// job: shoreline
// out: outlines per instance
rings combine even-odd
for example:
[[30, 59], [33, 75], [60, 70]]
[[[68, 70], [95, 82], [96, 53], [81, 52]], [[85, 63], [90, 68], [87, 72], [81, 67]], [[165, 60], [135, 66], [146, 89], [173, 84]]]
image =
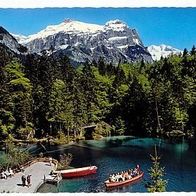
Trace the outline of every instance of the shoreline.
[[[145, 138], [157, 138], [169, 141], [178, 143], [179, 139], [181, 142], [182, 138], [183, 137], [177, 136], [178, 137], [174, 136], [169, 137], [161, 136], [161, 137], [157, 135], [158, 136], [142, 136], [144, 137], [133, 135], [117, 135], [115, 136], [109, 136], [113, 138], [116, 137], [118, 137], [117, 138], [122, 136], [124, 137], [128, 137]], [[18, 145], [18, 144], [20, 145], [37, 144], [44, 142], [48, 142], [48, 138], [36, 139], [35, 137], [35, 140], [22, 140], [14, 139], [13, 142]], [[79, 143], [78, 142], [73, 140], [68, 143], [56, 143], [52, 140], [50, 140], [49, 143], [52, 146], [60, 145], [67, 146], [75, 145], [79, 145]], [[184, 137], [185, 140], [190, 143], [194, 145], [196, 145], [195, 139], [191, 137]], [[91, 140], [98, 141], [99, 141], [105, 138], [108, 138], [108, 136], [97, 139], [93, 139]], [[2, 141], [1, 140], [0, 145], [2, 145], [6, 142]], [[82, 141], [88, 141], [88, 139], [82, 139], [84, 140], [79, 140]], [[5, 150], [1, 147], [3, 146], [0, 146], [0, 150]]]

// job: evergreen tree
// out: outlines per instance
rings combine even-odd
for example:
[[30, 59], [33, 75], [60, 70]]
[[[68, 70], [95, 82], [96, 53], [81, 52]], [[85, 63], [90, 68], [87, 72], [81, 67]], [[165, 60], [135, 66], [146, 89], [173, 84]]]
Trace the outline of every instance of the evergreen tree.
[[196, 49], [194, 44], [190, 52], [191, 55], [195, 55], [196, 53]]
[[160, 158], [157, 154], [156, 145], [155, 147], [155, 153], [153, 157], [153, 155], [149, 155], [151, 156], [152, 164], [153, 164], [151, 168], [149, 170], [149, 174], [151, 178], [151, 180], [147, 185], [148, 192], [165, 192], [166, 190], [167, 181], [165, 180], [163, 180], [164, 172], [164, 168], [160, 166]]
[[71, 131], [73, 127], [73, 106], [71, 98], [67, 90], [66, 84], [61, 80], [56, 80], [53, 85], [49, 100], [49, 106], [48, 119], [51, 124], [51, 128], [53, 132], [55, 131], [57, 135], [58, 130], [59, 131], [63, 132], [67, 131], [67, 133], [68, 137], [70, 133], [70, 129]]
[[154, 113], [154, 115], [153, 120], [154, 118], [156, 119], [156, 123], [155, 128], [156, 126], [156, 133], [154, 134], [160, 134], [158, 133], [162, 132], [161, 120], [162, 118], [160, 112], [160, 105], [162, 94], [164, 90], [164, 85], [161, 81], [162, 77], [161, 79], [159, 67], [158, 61], [156, 66], [155, 64], [152, 68], [151, 66], [150, 77], [149, 75], [151, 82], [151, 101], [152, 99], [151, 103], [153, 103]]
[[6, 76], [7, 76], [9, 92], [11, 97], [11, 101], [13, 106], [11, 111], [14, 117], [15, 121], [15, 126], [14, 128], [16, 136], [21, 137], [23, 137], [27, 138], [28, 136], [32, 131], [32, 86], [29, 79], [25, 77], [25, 75], [23, 72], [24, 69], [22, 65], [16, 61], [12, 61], [12, 62], [6, 65], [5, 68]]
[[179, 130], [185, 133], [195, 133], [195, 125], [194, 121], [195, 115], [196, 93], [195, 95], [196, 62], [195, 47], [189, 52], [185, 49], [183, 55], [172, 55], [166, 58], [162, 58], [158, 61], [148, 64], [143, 61], [129, 64], [121, 64], [114, 66], [111, 64], [107, 64], [101, 59], [97, 62], [85, 63], [76, 69], [71, 63], [69, 59], [62, 53], [60, 59], [55, 55], [49, 55], [46, 51], [40, 56], [36, 54], [29, 54], [22, 58], [21, 62], [14, 60], [14, 53], [0, 43], [0, 134], [1, 140], [7, 137], [28, 138], [34, 129], [37, 137], [41, 137], [49, 133], [57, 134], [60, 130], [68, 134], [73, 130], [76, 137], [81, 127], [92, 122], [98, 123], [103, 121], [117, 128], [112, 134], [138, 134], [142, 136], [148, 134], [156, 136], [168, 135], [169, 132]]
[[185, 48], [183, 51], [183, 57], [184, 57], [188, 54], [188, 50]]
[[81, 80], [79, 73], [73, 82], [73, 91], [72, 100], [74, 109], [73, 111], [74, 121], [74, 125], [73, 130], [74, 128], [74, 134], [75, 136], [79, 134], [80, 128], [88, 123], [88, 116], [86, 108], [86, 103], [85, 92], [84, 92], [82, 83], [80, 83], [80, 78]]
[[126, 134], [130, 134], [131, 130], [135, 135], [145, 135], [145, 130], [144, 123], [143, 123], [146, 113], [147, 106], [148, 106], [145, 94], [141, 84], [140, 83], [138, 79], [139, 78], [134, 77], [132, 83], [129, 84], [129, 87], [127, 92], [123, 98], [120, 107], [122, 111], [123, 118], [125, 119], [126, 125]]
[[98, 106], [97, 100], [97, 96], [96, 91], [97, 85], [94, 74], [92, 68], [89, 63], [85, 63], [85, 64], [82, 71], [83, 74], [82, 75], [80, 78], [80, 81], [83, 87], [83, 90], [82, 88], [85, 97], [86, 105], [86, 110], [88, 118], [88, 123], [89, 123], [93, 122], [98, 121], [97, 112], [97, 104]]

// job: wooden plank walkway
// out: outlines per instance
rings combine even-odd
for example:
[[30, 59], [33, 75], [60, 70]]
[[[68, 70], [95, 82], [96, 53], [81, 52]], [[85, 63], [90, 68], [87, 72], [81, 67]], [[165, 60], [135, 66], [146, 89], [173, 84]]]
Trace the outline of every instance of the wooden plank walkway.
[[[47, 162], [37, 162], [35, 163], [34, 163], [25, 169], [24, 173], [22, 173], [23, 172], [16, 173], [13, 177], [5, 179], [0, 179], [0, 193], [4, 192], [21, 193], [31, 193], [36, 192], [40, 185], [43, 184], [44, 180], [44, 175], [48, 175], [51, 171], [52, 170], [54, 170], [55, 165], [53, 164], [51, 165]], [[29, 187], [25, 186], [24, 188], [22, 185], [21, 176], [24, 174], [27, 176], [28, 174], [32, 175], [31, 178], [31, 186]]]

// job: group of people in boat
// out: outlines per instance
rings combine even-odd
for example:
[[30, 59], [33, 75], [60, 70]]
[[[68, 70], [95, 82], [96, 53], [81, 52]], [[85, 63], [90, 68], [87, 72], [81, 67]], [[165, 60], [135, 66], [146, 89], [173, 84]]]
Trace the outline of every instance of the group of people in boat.
[[110, 175], [109, 180], [109, 182], [119, 182], [128, 180], [137, 176], [140, 174], [141, 174], [140, 166], [139, 165], [135, 165], [137, 166], [133, 169], [130, 169], [126, 171], [123, 171], [119, 173]]

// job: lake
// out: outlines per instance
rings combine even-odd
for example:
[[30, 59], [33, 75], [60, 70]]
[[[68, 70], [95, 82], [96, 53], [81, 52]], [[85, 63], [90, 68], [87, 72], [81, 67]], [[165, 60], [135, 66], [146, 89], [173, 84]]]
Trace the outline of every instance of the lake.
[[47, 153], [42, 147], [32, 146], [30, 151], [35, 154], [41, 152], [41, 151], [58, 159], [60, 154], [66, 153], [70, 153], [74, 156], [71, 165], [73, 167], [81, 167], [91, 165], [95, 165], [98, 167], [97, 174], [92, 175], [80, 178], [63, 180], [56, 186], [47, 184], [41, 186], [38, 192], [106, 192], [104, 182], [108, 177], [111, 174], [126, 170], [135, 167], [136, 164], [140, 164], [141, 168], [144, 172], [144, 179], [132, 185], [123, 186], [123, 187], [110, 190], [109, 192], [146, 192], [145, 183], [149, 178], [148, 170], [152, 164], [150, 157], [150, 154], [154, 154], [154, 145], [156, 144], [158, 153], [161, 157], [161, 166], [165, 167], [165, 174], [164, 178], [168, 180], [167, 191], [184, 192], [196, 191], [196, 150], [192, 149], [184, 140], [180, 143], [172, 143], [165, 140], [154, 138], [142, 138], [119, 136], [121, 137], [112, 137], [104, 138], [99, 141], [95, 141], [91, 140], [87, 141], [83, 141], [78, 144], [81, 146], [55, 146], [47, 148]]

